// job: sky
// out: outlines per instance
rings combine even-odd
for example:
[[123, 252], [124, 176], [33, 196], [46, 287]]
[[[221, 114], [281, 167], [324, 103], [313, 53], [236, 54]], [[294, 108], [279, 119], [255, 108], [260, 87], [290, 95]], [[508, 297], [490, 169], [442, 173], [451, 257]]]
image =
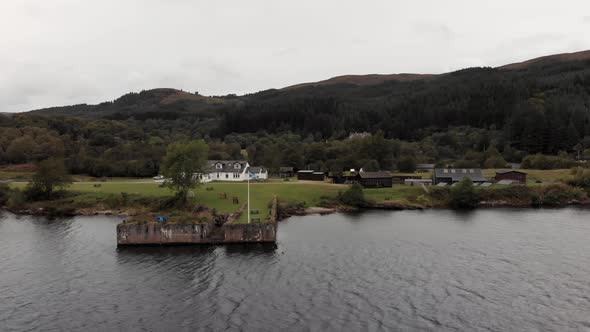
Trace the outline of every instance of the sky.
[[359, 1], [337, 0], [98, 0], [1, 0], [0, 5], [0, 112], [16, 112], [46, 107], [84, 103], [92, 104], [112, 100], [128, 92], [161, 87], [176, 88], [205, 95], [244, 94], [348, 74], [441, 73], [473, 66], [497, 66], [545, 55], [590, 50], [590, 1], [502, 0], [369, 0]]

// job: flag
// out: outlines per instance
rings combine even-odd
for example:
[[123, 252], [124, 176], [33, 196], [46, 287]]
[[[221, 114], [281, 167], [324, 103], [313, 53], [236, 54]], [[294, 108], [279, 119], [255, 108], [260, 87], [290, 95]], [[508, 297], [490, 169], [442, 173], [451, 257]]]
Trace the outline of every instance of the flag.
[[257, 174], [252, 173], [248, 173], [249, 178], [250, 180], [255, 179], [259, 178], [258, 177]]

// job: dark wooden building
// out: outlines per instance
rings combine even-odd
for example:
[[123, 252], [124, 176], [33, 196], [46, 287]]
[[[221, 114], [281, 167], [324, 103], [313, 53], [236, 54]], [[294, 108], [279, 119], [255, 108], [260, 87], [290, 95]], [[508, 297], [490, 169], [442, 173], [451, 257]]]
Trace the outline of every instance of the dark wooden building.
[[314, 181], [324, 181], [325, 177], [325, 173], [321, 172], [317, 172], [312, 170], [301, 170], [297, 172], [297, 179], [299, 180]]
[[515, 170], [497, 170], [496, 173], [495, 179], [496, 181], [507, 180], [511, 180], [519, 183], [526, 184], [527, 180], [527, 175], [526, 173]]
[[356, 180], [362, 187], [369, 188], [373, 188], [392, 187], [393, 183], [392, 178], [392, 173], [385, 171], [378, 172], [359, 172], [356, 176]]
[[284, 178], [292, 177], [295, 175], [295, 171], [293, 167], [280, 167], [279, 170], [279, 177]]
[[482, 183], [486, 181], [481, 169], [463, 169], [437, 168], [434, 172], [433, 177], [433, 181], [435, 185], [436, 185], [442, 182], [446, 183], [449, 185], [456, 183], [466, 178], [471, 179], [473, 183]]

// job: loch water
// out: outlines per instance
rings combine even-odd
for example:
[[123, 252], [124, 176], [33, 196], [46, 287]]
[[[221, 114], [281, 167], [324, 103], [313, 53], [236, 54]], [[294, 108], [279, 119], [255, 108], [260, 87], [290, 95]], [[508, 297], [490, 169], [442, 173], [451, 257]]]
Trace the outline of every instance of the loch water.
[[121, 219], [101, 216], [54, 219], [0, 213], [0, 331], [219, 331], [223, 330], [274, 331], [590, 331], [590, 210], [567, 208], [563, 209], [488, 209], [460, 213], [447, 210], [385, 212], [381, 211], [323, 216], [292, 217], [280, 223], [277, 245], [141, 247], [116, 248], [115, 226]]

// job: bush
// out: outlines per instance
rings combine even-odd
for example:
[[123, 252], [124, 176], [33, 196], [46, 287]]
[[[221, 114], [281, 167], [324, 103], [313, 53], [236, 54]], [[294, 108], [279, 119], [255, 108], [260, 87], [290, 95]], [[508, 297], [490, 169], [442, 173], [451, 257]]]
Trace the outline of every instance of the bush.
[[363, 207], [366, 203], [364, 196], [363, 188], [357, 183], [355, 183], [348, 189], [344, 193], [339, 194], [338, 199], [339, 202], [344, 205], [354, 207]]
[[3, 183], [0, 183], [0, 206], [5, 204], [8, 201], [10, 194], [11, 191], [8, 185]]
[[572, 170], [573, 179], [570, 179], [568, 182], [569, 185], [583, 188], [584, 189], [588, 192], [590, 192], [590, 169], [586, 169], [579, 167]]
[[479, 196], [474, 187], [472, 181], [468, 178], [464, 178], [455, 186], [451, 188], [450, 193], [450, 204], [452, 208], [459, 209], [469, 209], [477, 207], [479, 203]]
[[574, 188], [570, 186], [563, 184], [555, 184], [547, 186], [540, 188], [539, 198], [537, 202], [539, 205], [556, 206], [573, 203], [571, 202], [575, 201], [579, 201], [587, 197], [586, 193], [580, 188]]
[[21, 190], [15, 189], [16, 190], [11, 190], [9, 193], [8, 198], [5, 204], [9, 209], [17, 209], [23, 207], [26, 201], [25, 196]]

